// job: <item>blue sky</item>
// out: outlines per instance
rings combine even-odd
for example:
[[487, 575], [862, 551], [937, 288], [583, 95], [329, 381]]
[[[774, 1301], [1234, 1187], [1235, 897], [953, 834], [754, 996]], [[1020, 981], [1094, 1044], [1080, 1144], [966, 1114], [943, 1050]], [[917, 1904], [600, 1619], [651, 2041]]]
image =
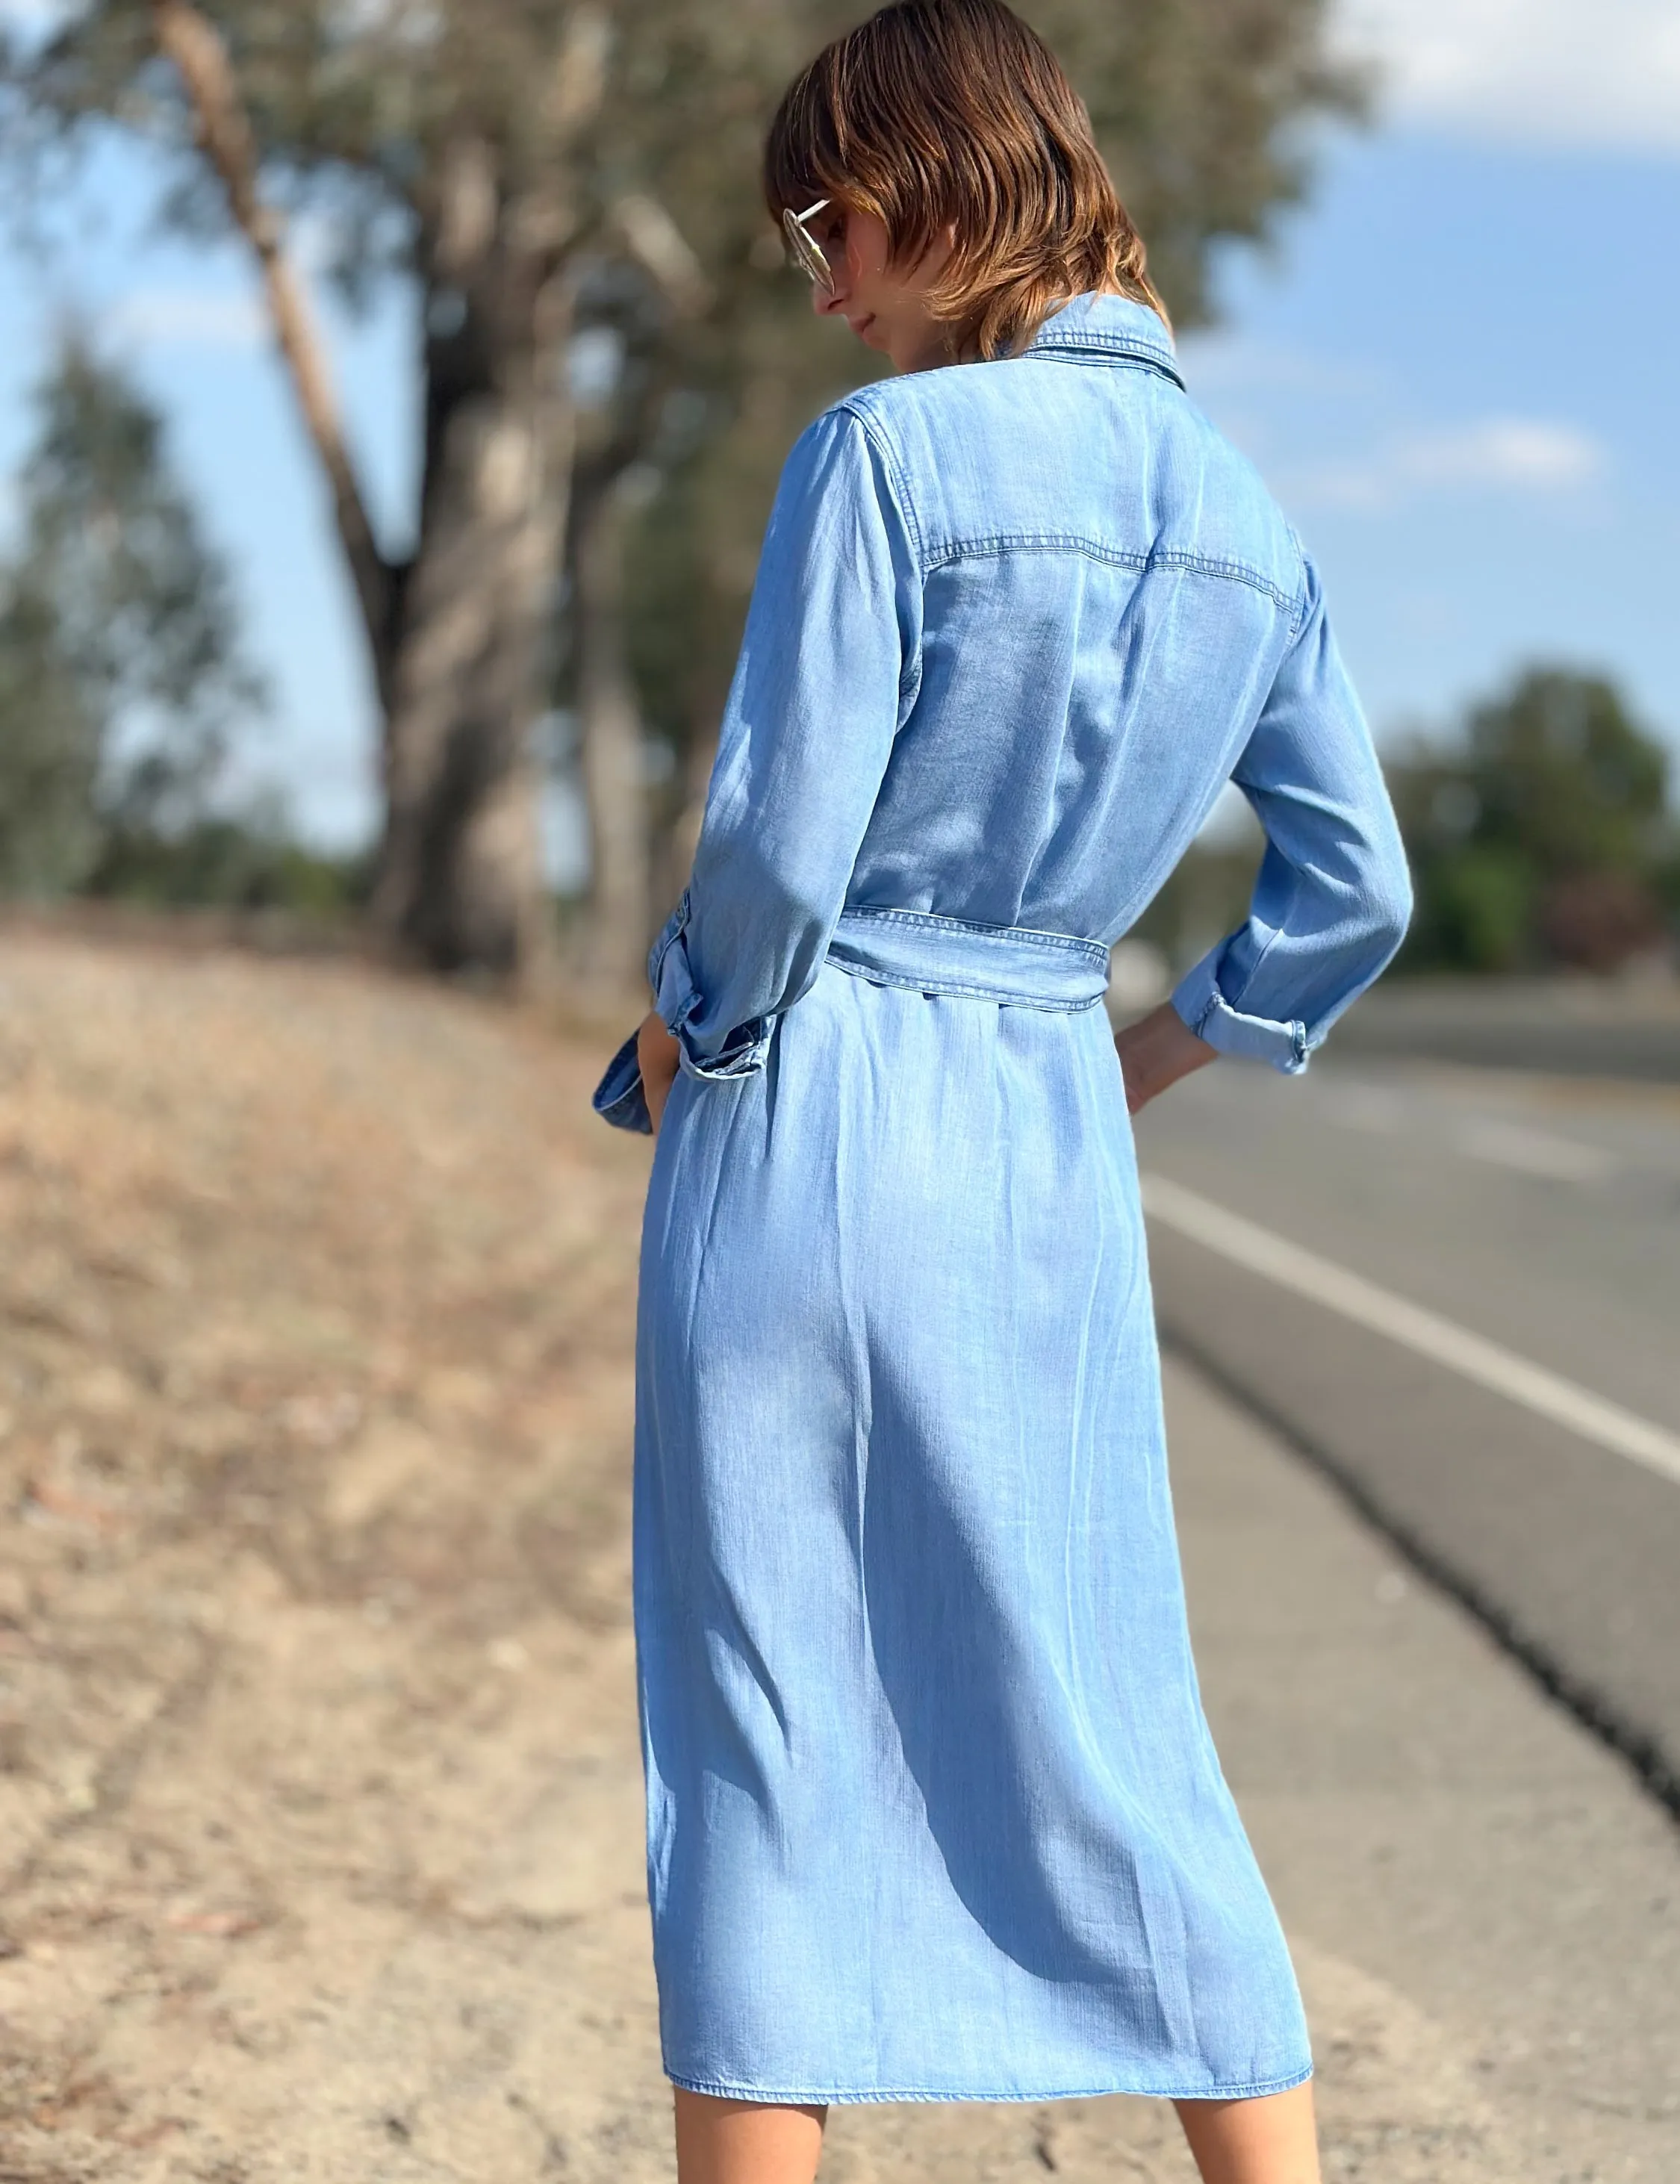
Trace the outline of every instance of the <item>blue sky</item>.
[[1377, 727], [1441, 715], [1520, 659], [1538, 655], [1607, 666], [1680, 745], [1680, 309], [1671, 270], [1680, 260], [1680, 159], [1594, 148], [1478, 143], [1412, 127], [1337, 143], [1324, 164], [1315, 206], [1293, 222], [1273, 264], [1249, 258], [1227, 267], [1226, 330], [1184, 344], [1192, 390], [1219, 424], [1259, 463], [1320, 563], [1344, 649]]
[[[1346, 0], [1338, 35], [1383, 64], [1387, 86], [1378, 127], [1327, 142], [1311, 204], [1288, 221], [1271, 256], [1234, 253], [1221, 268], [1225, 324], [1183, 344], [1192, 393], [1265, 471], [1320, 563], [1343, 644], [1380, 736], [1441, 721], [1532, 658], [1607, 668], [1680, 756], [1680, 6], [1655, 0]], [[156, 236], [148, 218], [154, 183], [145, 161], [114, 149], [95, 160], [75, 198], [53, 210], [57, 247], [38, 260], [0, 241], [0, 525], [28, 427], [26, 391], [65, 312], [86, 316], [165, 406], [177, 460], [239, 574], [255, 650], [276, 687], [275, 714], [248, 763], [285, 785], [301, 822], [323, 842], [352, 842], [372, 822], [373, 701], [320, 492], [236, 248], [205, 250]], [[322, 299], [351, 431], [377, 515], [394, 538], [409, 521], [415, 411], [411, 320], [399, 299], [359, 325]], [[0, 0], [0, 16], [40, 14], [30, 0]]]

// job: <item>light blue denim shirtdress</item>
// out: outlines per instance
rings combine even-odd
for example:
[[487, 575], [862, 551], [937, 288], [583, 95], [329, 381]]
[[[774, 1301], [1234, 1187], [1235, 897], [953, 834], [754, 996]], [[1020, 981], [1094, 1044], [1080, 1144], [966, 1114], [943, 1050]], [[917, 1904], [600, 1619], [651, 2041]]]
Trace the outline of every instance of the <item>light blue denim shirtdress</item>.
[[[1160, 888], [1228, 778], [1244, 790], [1270, 839], [1248, 922], [1182, 978], [1174, 1006], [1215, 1047], [1294, 1072], [1397, 948], [1410, 909], [1407, 868], [1370, 736], [1328, 628], [1315, 571], [1258, 477], [1188, 400], [1161, 322], [1130, 300], [1085, 295], [1050, 318], [1025, 354], [871, 384], [819, 417], [791, 453], [767, 533], [689, 887], [649, 956], [657, 1008], [681, 1048], [654, 1159], [641, 1248], [635, 1463], [635, 1599], [654, 1947], [665, 2070], [691, 2089], [787, 2101], [1030, 2099], [1110, 2092], [1231, 2098], [1285, 2089], [1310, 2073], [1308, 2036], [1284, 1942], [1204, 1725], [1186, 1629], [1133, 1141], [1103, 997], [1108, 951]], [[632, 1039], [615, 1056], [594, 1100], [609, 1123], [648, 1128]]]

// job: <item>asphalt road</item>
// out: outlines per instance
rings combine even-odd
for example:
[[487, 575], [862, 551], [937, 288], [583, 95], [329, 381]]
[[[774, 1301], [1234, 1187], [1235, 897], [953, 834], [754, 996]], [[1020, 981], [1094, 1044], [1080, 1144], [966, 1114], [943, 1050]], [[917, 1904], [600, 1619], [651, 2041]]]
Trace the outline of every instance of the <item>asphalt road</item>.
[[1610, 980], [1596, 978], [1516, 979], [1389, 978], [1361, 1000], [1336, 1028], [1337, 1052], [1341, 1058], [1424, 1056], [1438, 1061], [1577, 1076], [1622, 1078], [1674, 1085], [1680, 1081], [1680, 990], [1671, 979]]
[[[1177, 1361], [1169, 1359], [1165, 1396], [1198, 1673], [1217, 1747], [1301, 1971], [1316, 2056], [1327, 2180], [1360, 2184], [1673, 2184], [1680, 2165], [1680, 1908], [1674, 1826], [1610, 1754], [1542, 1696], [1519, 1669], [1258, 1424]], [[1098, 2175], [1115, 2183], [1132, 2170], [1113, 2159]]]
[[1301, 1079], [1225, 1062], [1180, 1086], [1140, 1119], [1138, 1155], [1146, 1178], [1162, 1180], [1151, 1215], [1152, 1267], [1163, 1335], [1314, 1457], [1419, 1560], [1455, 1590], [1680, 1808], [1680, 1089], [1499, 1073], [1325, 1053]]

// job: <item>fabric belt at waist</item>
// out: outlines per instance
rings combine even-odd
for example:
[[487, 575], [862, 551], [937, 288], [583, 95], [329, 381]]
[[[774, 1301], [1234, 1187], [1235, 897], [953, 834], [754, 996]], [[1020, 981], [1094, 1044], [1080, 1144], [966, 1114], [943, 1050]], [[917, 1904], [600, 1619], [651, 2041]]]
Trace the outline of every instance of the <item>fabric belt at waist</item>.
[[1088, 1008], [1104, 998], [1109, 978], [1109, 952], [1102, 944], [1075, 936], [1026, 928], [976, 923], [936, 915], [891, 908], [849, 907], [841, 911], [826, 959], [840, 970], [868, 980], [933, 994], [994, 1000], [1065, 1012]]

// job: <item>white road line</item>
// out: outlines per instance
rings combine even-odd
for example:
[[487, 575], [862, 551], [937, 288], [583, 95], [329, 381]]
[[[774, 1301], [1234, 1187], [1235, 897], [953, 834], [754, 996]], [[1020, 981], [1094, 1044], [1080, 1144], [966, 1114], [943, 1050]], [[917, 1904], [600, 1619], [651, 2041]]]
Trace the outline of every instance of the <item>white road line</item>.
[[1157, 1174], [1142, 1178], [1143, 1206], [1152, 1217], [1235, 1263], [1448, 1368], [1596, 1444], [1680, 1485], [1680, 1436], [1284, 1239]]
[[1458, 1134], [1455, 1149], [1469, 1156], [1549, 1179], [1581, 1184], [1601, 1182], [1616, 1174], [1619, 1164], [1613, 1156], [1599, 1148], [1519, 1124], [1486, 1120], [1469, 1125]]

